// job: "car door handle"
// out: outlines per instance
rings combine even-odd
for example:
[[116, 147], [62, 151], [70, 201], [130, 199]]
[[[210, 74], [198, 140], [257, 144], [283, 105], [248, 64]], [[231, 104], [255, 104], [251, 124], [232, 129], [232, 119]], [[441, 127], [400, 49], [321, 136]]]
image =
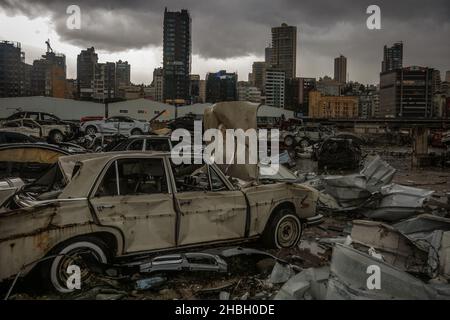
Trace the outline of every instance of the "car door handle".
[[97, 208], [100, 212], [101, 211], [104, 209], [109, 209], [114, 208], [114, 205], [99, 205], [101, 206], [97, 206]]

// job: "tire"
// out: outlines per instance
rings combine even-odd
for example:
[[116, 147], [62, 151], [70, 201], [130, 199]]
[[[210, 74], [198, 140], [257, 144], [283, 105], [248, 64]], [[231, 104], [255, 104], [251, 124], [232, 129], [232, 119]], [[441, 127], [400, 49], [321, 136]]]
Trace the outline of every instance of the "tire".
[[295, 141], [294, 140], [293, 136], [289, 136], [291, 135], [287, 136], [284, 139], [284, 145], [288, 147], [293, 146]]
[[61, 244], [51, 251], [50, 255], [59, 255], [54, 258], [47, 261], [41, 266], [41, 275], [47, 286], [61, 293], [69, 293], [75, 290], [67, 288], [66, 282], [69, 275], [66, 270], [69, 265], [76, 265], [80, 267], [81, 275], [81, 288], [88, 281], [92, 274], [82, 259], [76, 260], [72, 257], [79, 253], [88, 254], [90, 251], [94, 256], [96, 260], [102, 263], [109, 263], [112, 259], [111, 252], [105, 242], [98, 238], [93, 236], [81, 236], [68, 241]]
[[134, 129], [131, 131], [131, 135], [141, 135], [144, 133], [139, 129]]
[[64, 141], [64, 136], [62, 132], [58, 130], [55, 130], [51, 132], [49, 137], [50, 141], [50, 142], [58, 144]]
[[97, 130], [95, 126], [89, 125], [91, 126], [87, 126], [85, 131], [86, 135], [95, 135], [97, 132]]
[[309, 140], [305, 138], [306, 139], [302, 139], [299, 144], [302, 148], [305, 148], [310, 146], [311, 144]]
[[266, 226], [262, 236], [262, 243], [268, 248], [275, 248], [279, 249], [284, 248], [291, 248], [296, 246], [300, 240], [303, 229], [303, 226], [300, 220], [296, 214], [291, 208], [286, 207], [278, 210], [270, 219]]

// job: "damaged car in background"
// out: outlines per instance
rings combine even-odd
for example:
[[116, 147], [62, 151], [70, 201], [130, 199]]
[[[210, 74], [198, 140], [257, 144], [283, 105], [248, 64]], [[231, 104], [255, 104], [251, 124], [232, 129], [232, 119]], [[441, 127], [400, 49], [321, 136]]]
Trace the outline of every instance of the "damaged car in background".
[[0, 131], [12, 132], [21, 133], [53, 143], [60, 143], [66, 140], [72, 136], [72, 130], [70, 125], [62, 124], [41, 124], [32, 119], [24, 118], [23, 119], [11, 120], [4, 122], [1, 126]]

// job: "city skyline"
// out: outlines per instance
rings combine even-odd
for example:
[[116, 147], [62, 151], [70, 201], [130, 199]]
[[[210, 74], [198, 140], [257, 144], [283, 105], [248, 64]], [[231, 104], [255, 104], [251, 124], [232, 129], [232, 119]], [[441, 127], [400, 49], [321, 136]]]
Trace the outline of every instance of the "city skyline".
[[[449, 12], [449, 5], [442, 1], [436, 1], [432, 8], [420, 3], [410, 6], [409, 16], [399, 10], [400, 4], [396, 6], [382, 1], [380, 5], [382, 12], [382, 30], [369, 30], [364, 26], [368, 15], [364, 12], [367, 5], [363, 2], [351, 8], [336, 8], [336, 14], [323, 29], [315, 25], [324, 19], [324, 13], [309, 4], [291, 4], [291, 9], [286, 8], [286, 2], [280, 1], [275, 15], [270, 17], [262, 13], [257, 17], [259, 11], [271, 9], [274, 4], [267, 3], [267, 9], [255, 7], [246, 24], [239, 23], [233, 27], [235, 17], [231, 15], [232, 4], [217, 3], [200, 6], [193, 2], [170, 2], [166, 3], [169, 10], [188, 9], [192, 17], [193, 39], [192, 73], [200, 75], [203, 80], [207, 72], [224, 69], [238, 73], [240, 80], [246, 80], [254, 61], [264, 60], [264, 49], [270, 42], [270, 28], [285, 22], [289, 25], [297, 26], [297, 76], [317, 78], [333, 74], [333, 57], [342, 52], [349, 60], [349, 80], [377, 84], [379, 79], [379, 66], [383, 58], [383, 46], [401, 40], [405, 43], [404, 65], [429, 66], [440, 70], [442, 75], [449, 67], [450, 45], [443, 40], [449, 37], [450, 25], [444, 18]], [[69, 78], [76, 78], [76, 57], [81, 50], [94, 46], [101, 62], [126, 60], [130, 62], [132, 82], [149, 84], [152, 79], [153, 68], [162, 66], [162, 22], [165, 3], [156, 2], [151, 5], [135, 1], [128, 3], [114, 3], [110, 5], [92, 4], [79, 1], [85, 26], [80, 30], [64, 30], [66, 1], [50, 5], [34, 1], [32, 6], [16, 5], [13, 10], [8, 9], [11, 2], [0, 1], [0, 39], [21, 42], [28, 63], [41, 56], [45, 48], [44, 41], [49, 37], [56, 51], [66, 54], [67, 60], [67, 74]], [[214, 29], [209, 25], [208, 18], [204, 16], [205, 10], [211, 10], [214, 16], [218, 14], [214, 9], [218, 6], [223, 9]], [[110, 35], [114, 26], [100, 23], [108, 17], [126, 29], [116, 33], [116, 39]], [[293, 12], [304, 12], [299, 17], [305, 16], [305, 11], [313, 14], [317, 23], [311, 23], [311, 18], [302, 20], [294, 17]], [[141, 37], [142, 30], [136, 25], [143, 16], [147, 17], [147, 32]], [[240, 33], [223, 34], [236, 26], [241, 28]], [[411, 32], [421, 20], [423, 28], [421, 32]], [[35, 17], [32, 9], [38, 7], [39, 17], [32, 20], [24, 16]], [[94, 23], [91, 18], [93, 12], [101, 13]], [[133, 22], [129, 22], [133, 12], [140, 12]], [[138, 39], [124, 38], [129, 34], [136, 34]], [[247, 6], [255, 2], [247, 0], [243, 6]], [[230, 19], [228, 24], [219, 23], [224, 19]], [[204, 37], [206, 28], [212, 36]], [[222, 32], [221, 36], [210, 39], [218, 32]], [[427, 20], [427, 16], [434, 16], [434, 21]], [[17, 28], [5, 28], [15, 23]], [[123, 41], [130, 49], [125, 51]], [[98, 25], [105, 26], [100, 31]], [[423, 32], [429, 33], [423, 38]]]

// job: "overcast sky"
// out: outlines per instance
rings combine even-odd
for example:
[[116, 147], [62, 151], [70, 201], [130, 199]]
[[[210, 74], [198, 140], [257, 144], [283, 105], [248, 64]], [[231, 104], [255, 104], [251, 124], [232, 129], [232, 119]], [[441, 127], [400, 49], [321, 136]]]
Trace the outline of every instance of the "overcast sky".
[[[264, 49], [270, 42], [270, 28], [284, 23], [297, 26], [297, 76], [316, 77], [333, 74], [333, 59], [340, 54], [347, 56], [349, 79], [365, 83], [379, 83], [383, 46], [400, 40], [404, 41], [404, 65], [417, 65], [437, 68], [443, 73], [450, 68], [450, 0], [399, 0], [395, 1], [337, 0], [132, 0], [125, 1], [58, 0], [0, 0], [0, 39], [21, 42], [28, 64], [46, 51], [45, 41], [49, 38], [54, 50], [66, 54], [68, 77], [74, 78], [76, 74], [76, 56], [83, 48], [94, 46], [98, 52], [100, 62], [126, 60], [130, 61], [132, 81], [136, 83], [151, 83], [153, 69], [162, 65], [163, 12], [166, 5], [170, 11], [189, 9], [192, 20], [192, 72], [204, 78], [207, 72], [225, 69], [230, 72], [238, 72], [239, 80], [246, 80], [251, 69], [252, 61], [264, 60]], [[69, 30], [66, 26], [66, 8], [72, 4], [80, 5], [81, 13], [81, 30]], [[381, 7], [381, 30], [370, 30], [365, 26], [368, 15], [365, 10], [371, 3]]]

